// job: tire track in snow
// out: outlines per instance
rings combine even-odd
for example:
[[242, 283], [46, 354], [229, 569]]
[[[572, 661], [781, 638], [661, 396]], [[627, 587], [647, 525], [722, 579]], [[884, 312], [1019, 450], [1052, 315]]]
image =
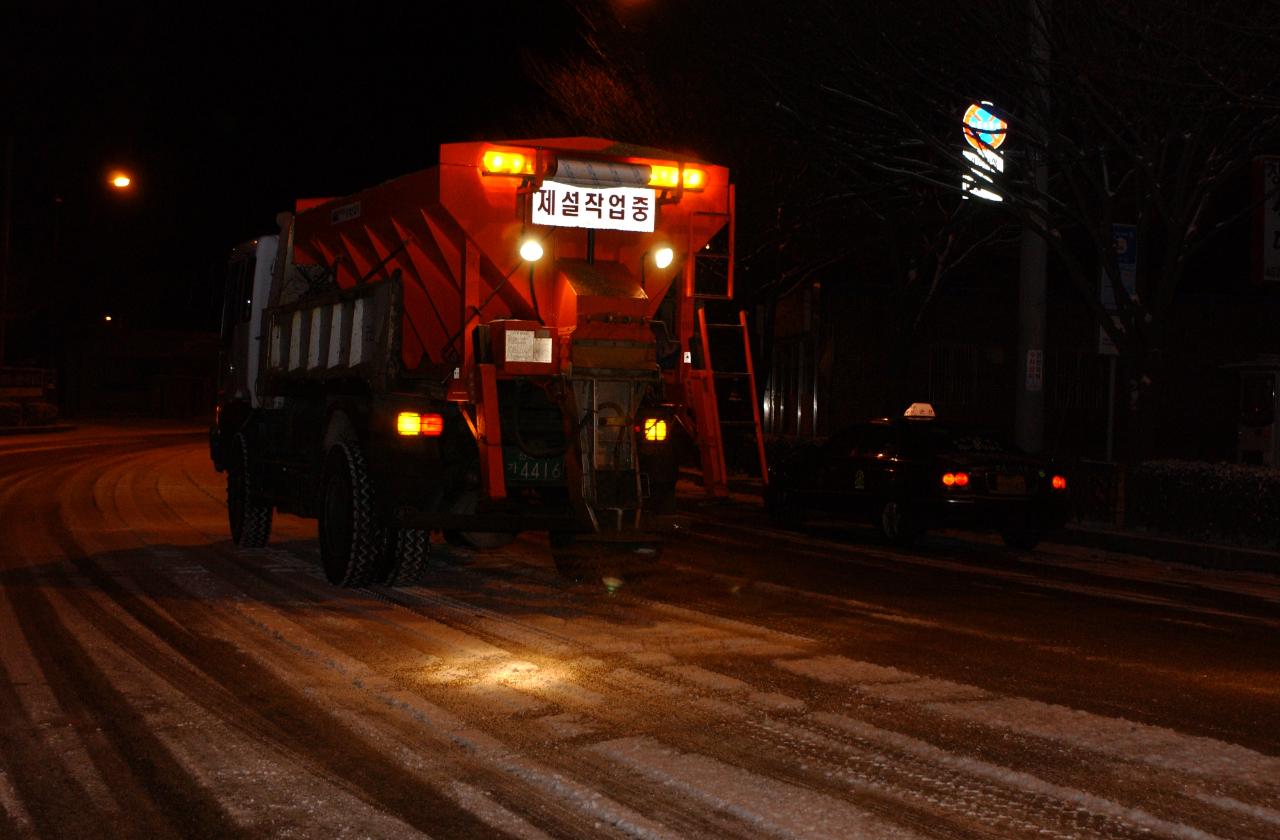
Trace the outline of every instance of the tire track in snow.
[[[376, 751], [354, 738], [344, 739], [328, 714], [296, 692], [291, 685], [252, 668], [252, 663], [239, 648], [202, 632], [206, 623], [200, 620], [216, 612], [216, 606], [174, 595], [180, 592], [155, 574], [160, 563], [139, 563], [149, 549], [136, 548], [130, 553], [99, 554], [101, 534], [96, 533], [83, 512], [76, 512], [77, 532], [60, 535], [67, 553], [81, 558], [74, 563], [81, 574], [130, 616], [175, 650], [183, 664], [188, 663], [200, 672], [203, 680], [195, 685], [170, 668], [168, 675], [191, 701], [213, 704], [204, 682], [211, 681], [234, 699], [220, 708], [224, 717], [250, 726], [264, 742], [278, 744], [323, 776], [338, 780], [370, 802], [420, 828], [430, 828], [436, 836], [474, 836], [485, 824], [431, 789], [407, 784]], [[122, 516], [154, 524], [154, 512], [144, 510], [133, 495], [113, 488], [109, 495], [119, 505]], [[185, 607], [182, 622], [157, 605], [165, 601]], [[132, 534], [134, 546], [156, 541], [154, 534]], [[118, 544], [121, 536], [113, 531], [107, 534], [112, 544]], [[137, 493], [137, 481], [129, 481]]]
[[41, 661], [51, 664], [46, 673], [50, 686], [65, 710], [93, 727], [94, 737], [86, 743], [95, 764], [104, 776], [111, 779], [118, 797], [129, 806], [121, 809], [121, 825], [155, 837], [186, 837], [235, 838], [242, 834], [217, 801], [182, 768], [147, 724], [144, 716], [98, 667], [28, 572], [17, 577], [18, 586], [12, 588], [11, 605]]
[[[166, 654], [155, 646], [128, 645], [142, 654], [131, 653], [101, 631], [105, 611], [117, 612], [101, 596], [87, 609], [88, 580], [70, 580], [72, 591], [80, 590], [76, 602], [56, 591], [51, 596], [70, 631], [77, 636], [87, 654], [145, 719], [147, 726], [191, 778], [218, 801], [246, 836], [289, 832], [297, 828], [323, 824], [328, 837], [394, 837], [421, 836], [408, 825], [363, 801], [351, 792], [291, 760], [294, 754], [261, 736], [260, 728], [247, 724], [243, 709], [228, 709], [225, 704], [208, 698], [226, 693], [200, 675], [180, 681], [172, 679], [175, 668], [157, 664]], [[119, 613], [120, 625], [134, 623]], [[209, 710], [213, 705], [221, 705], [221, 715]], [[138, 625], [142, 637], [153, 634]], [[192, 702], [198, 691], [205, 702]]]
[[826, 838], [856, 836], [908, 840], [919, 837], [916, 833], [878, 818], [845, 802], [793, 785], [760, 776], [701, 754], [681, 752], [648, 737], [632, 737], [601, 742], [588, 748], [625, 768], [697, 800], [714, 809], [730, 813], [762, 832], [785, 838]]
[[[909, 697], [901, 696], [896, 698], [886, 698], [892, 701], [902, 703], [909, 702], [919, 706], [923, 701], [928, 700], [935, 689], [946, 688], [946, 686], [925, 686], [908, 689], [902, 688], [909, 681], [905, 681], [900, 684], [889, 682], [881, 683], [880, 690], [903, 690], [919, 692]], [[663, 681], [668, 681], [673, 677], [680, 679], [679, 675], [671, 674], [658, 673]], [[525, 643], [539, 644], [535, 636], [525, 636]], [[669, 665], [680, 663], [677, 661], [665, 663]], [[713, 690], [715, 689], [709, 685], [704, 687]], [[650, 651], [650, 653], [658, 653], [658, 651]], [[945, 699], [936, 697], [933, 699]], [[499, 619], [501, 615], [499, 610]], [[734, 692], [726, 692], [732, 694]]]
[[[1151, 585], [1152, 581], [1136, 581], [1125, 576], [1107, 575], [1101, 579], [1072, 581], [1062, 578], [1048, 578], [1011, 566], [996, 566], [967, 563], [942, 556], [930, 556], [914, 553], [892, 552], [867, 545], [844, 543], [813, 536], [800, 536], [786, 532], [717, 521], [714, 532], [699, 529], [696, 536], [700, 541], [754, 550], [758, 548], [760, 538], [793, 544], [799, 552], [817, 559], [829, 559], [834, 551], [843, 560], [888, 569], [905, 564], [973, 576], [991, 578], [1037, 590], [1057, 591], [1085, 595], [1096, 598], [1159, 608], [1175, 613], [1192, 613], [1273, 628], [1280, 628], [1280, 619], [1271, 618], [1268, 610], [1248, 613], [1188, 602], [1170, 596], [1146, 593], [1135, 588], [1138, 583]], [[733, 531], [745, 532], [757, 538], [753, 540], [729, 535]], [[1273, 593], [1260, 597], [1264, 601], [1273, 599]], [[1180, 593], [1182, 590], [1169, 586], [1161, 586]]]

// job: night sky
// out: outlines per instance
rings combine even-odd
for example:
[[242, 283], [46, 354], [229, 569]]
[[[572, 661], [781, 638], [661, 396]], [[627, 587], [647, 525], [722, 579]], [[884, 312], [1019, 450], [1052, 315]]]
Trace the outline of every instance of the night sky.
[[[20, 341], [25, 324], [48, 323], [54, 331], [100, 320], [105, 312], [138, 326], [215, 327], [218, 267], [235, 243], [274, 230], [274, 215], [302, 196], [339, 195], [434, 164], [440, 142], [528, 134], [548, 112], [524, 67], [531, 56], [552, 59], [578, 42], [578, 19], [563, 3], [502, 2], [400, 5], [388, 12], [363, 4], [307, 4], [305, 13], [274, 2], [233, 12], [222, 4], [86, 9], [80, 4], [26, 3], [4, 36], [4, 131], [15, 137], [12, 278], [13, 338]], [[114, 166], [130, 171], [136, 188], [124, 195], [107, 188], [107, 175]]]

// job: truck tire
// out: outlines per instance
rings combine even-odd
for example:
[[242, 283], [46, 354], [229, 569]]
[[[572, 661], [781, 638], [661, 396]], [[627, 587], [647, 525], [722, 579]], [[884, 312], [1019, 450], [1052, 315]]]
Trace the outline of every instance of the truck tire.
[[427, 564], [430, 552], [429, 534], [426, 530], [401, 528], [389, 533], [387, 543], [389, 555], [387, 565], [388, 570], [382, 583], [387, 586], [410, 586], [418, 581]]
[[241, 548], [261, 548], [267, 545], [271, 530], [273, 514], [272, 506], [263, 503], [254, 497], [253, 489], [260, 479], [257, 466], [250, 454], [248, 441], [244, 433], [238, 433], [232, 440], [231, 451], [227, 453], [227, 504], [229, 524], [233, 543]]
[[330, 448], [324, 467], [320, 497], [319, 530], [321, 558], [326, 577], [333, 585], [345, 587], [361, 587], [367, 585], [377, 577], [383, 562], [386, 542], [386, 532], [378, 521], [373, 490], [362, 450], [356, 442], [338, 442]]

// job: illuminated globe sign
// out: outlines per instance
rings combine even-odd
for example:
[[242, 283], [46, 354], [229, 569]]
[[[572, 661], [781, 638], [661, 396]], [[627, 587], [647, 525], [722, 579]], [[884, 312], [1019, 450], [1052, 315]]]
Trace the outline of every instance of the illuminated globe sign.
[[965, 139], [971, 147], [978, 150], [999, 148], [1004, 142], [1008, 123], [986, 110], [986, 106], [992, 103], [971, 104], [963, 117]]
[[969, 147], [961, 152], [971, 167], [962, 177], [962, 190], [966, 199], [970, 194], [991, 201], [1002, 201], [1003, 197], [988, 187], [995, 185], [993, 174], [1004, 172], [1003, 157], [997, 150], [1005, 141], [1008, 125], [1004, 120], [992, 113], [994, 106], [989, 101], [969, 105], [962, 120], [963, 136]]

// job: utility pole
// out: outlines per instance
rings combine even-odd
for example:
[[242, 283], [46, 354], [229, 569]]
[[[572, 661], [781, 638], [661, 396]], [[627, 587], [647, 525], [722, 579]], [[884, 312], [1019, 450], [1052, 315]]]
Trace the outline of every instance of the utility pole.
[[1046, 312], [1047, 244], [1041, 232], [1048, 229], [1048, 173], [1045, 155], [1049, 115], [1048, 69], [1049, 55], [1048, 25], [1051, 0], [1029, 0], [1030, 89], [1028, 99], [1032, 119], [1028, 121], [1031, 143], [1033, 194], [1031, 202], [1032, 223], [1025, 226], [1021, 238], [1018, 307], [1018, 373], [1015, 424], [1016, 444], [1025, 451], [1038, 454], [1044, 447], [1044, 387]]
[[6, 359], [7, 324], [8, 312], [7, 302], [8, 294], [11, 248], [13, 173], [14, 141], [13, 134], [6, 134], [5, 141], [3, 166], [4, 172], [2, 219], [0, 219], [0, 367], [4, 366]]

